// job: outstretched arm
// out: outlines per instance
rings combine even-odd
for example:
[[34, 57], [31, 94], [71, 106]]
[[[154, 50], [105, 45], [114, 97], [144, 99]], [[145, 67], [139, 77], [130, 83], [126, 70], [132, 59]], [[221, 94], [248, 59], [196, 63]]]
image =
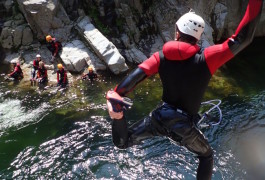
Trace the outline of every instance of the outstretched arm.
[[8, 75], [11, 76], [15, 74], [15, 73], [19, 71], [18, 67], [15, 67], [14, 71]]
[[[157, 52], [148, 59], [143, 62], [143, 63], [139, 65], [137, 69], [136, 69], [129, 75], [117, 86], [116, 86], [115, 90], [119, 97], [120, 96], [124, 96], [128, 93], [133, 90], [133, 88], [147, 77], [158, 72], [159, 64], [160, 64], [159, 53]], [[123, 113], [122, 109], [120, 112], [114, 112], [113, 107], [113, 106], [109, 100], [108, 99], [107, 101], [107, 105], [110, 117], [113, 119], [122, 119], [123, 117]], [[107, 94], [107, 100], [108, 98], [108, 96], [113, 93], [113, 91], [109, 91]], [[120, 109], [122, 108], [117, 108]]]
[[159, 54], [158, 52], [154, 54], [153, 54], [150, 58], [146, 60], [137, 67], [139, 68], [136, 69], [121, 82], [115, 89], [115, 90], [119, 95], [124, 96], [128, 93], [133, 90], [135, 86], [145, 79], [145, 78], [158, 72], [159, 62]]
[[211, 46], [205, 49], [204, 53], [205, 59], [211, 73], [212, 74], [220, 67], [235, 56], [236, 55], [252, 42], [255, 32], [257, 26], [260, 18], [263, 3], [262, 0], [249, 0], [248, 6], [246, 12], [235, 33], [232, 37], [228, 39], [222, 44]]

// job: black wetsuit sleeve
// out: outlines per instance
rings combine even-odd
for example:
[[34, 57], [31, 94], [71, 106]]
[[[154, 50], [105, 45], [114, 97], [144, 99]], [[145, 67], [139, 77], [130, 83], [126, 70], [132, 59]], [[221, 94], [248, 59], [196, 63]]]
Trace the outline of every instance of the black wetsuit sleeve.
[[249, 0], [248, 6], [246, 12], [235, 33], [232, 37], [228, 38], [224, 43], [215, 45], [209, 47], [204, 50], [204, 54], [205, 60], [212, 75], [219, 67], [220, 67], [228, 61], [230, 60], [247, 46], [252, 42], [258, 23], [260, 19], [263, 4], [262, 0]]
[[115, 89], [115, 90], [119, 95], [124, 96], [128, 93], [133, 90], [133, 88], [147, 77], [146, 73], [141, 69], [140, 68], [136, 68], [133, 72], [126, 77]]

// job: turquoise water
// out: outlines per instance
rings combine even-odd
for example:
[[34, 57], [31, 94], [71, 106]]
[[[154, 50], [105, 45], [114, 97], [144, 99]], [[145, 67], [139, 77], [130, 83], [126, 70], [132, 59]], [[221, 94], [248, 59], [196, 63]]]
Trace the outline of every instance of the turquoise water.
[[[105, 92], [116, 85], [123, 77], [112, 76], [106, 73], [100, 77], [100, 81], [93, 84], [86, 82], [74, 82], [68, 90], [52, 93], [48, 90], [39, 90], [26, 82], [22, 89], [19, 85], [4, 82], [3, 76], [0, 76], [0, 179], [195, 179], [198, 160], [185, 149], [174, 145], [167, 138], [153, 138], [146, 141], [141, 145], [124, 150], [119, 150], [113, 146], [111, 136], [111, 121], [108, 116], [105, 105]], [[264, 57], [264, 52], [260, 53], [256, 47], [259, 41], [226, 66], [214, 77], [204, 99], [218, 98], [223, 101], [221, 106], [224, 116], [220, 126], [202, 130], [208, 139], [215, 152], [214, 163], [214, 172], [213, 179], [265, 179], [265, 142], [264, 138], [265, 132], [265, 95], [264, 70], [265, 66]], [[134, 106], [125, 113], [130, 124], [140, 119], [151, 111], [160, 102], [161, 94], [161, 86], [160, 79], [156, 76], [148, 79], [141, 84], [129, 95], [134, 101]], [[7, 67], [1, 65], [0, 74], [6, 71]]]

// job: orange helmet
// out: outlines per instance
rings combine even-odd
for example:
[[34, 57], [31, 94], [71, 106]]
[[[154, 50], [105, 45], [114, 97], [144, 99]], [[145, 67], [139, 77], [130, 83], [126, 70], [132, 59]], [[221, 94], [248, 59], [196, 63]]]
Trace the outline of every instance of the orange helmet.
[[63, 67], [63, 65], [62, 64], [58, 64], [57, 67], [58, 69], [62, 69]]
[[48, 42], [52, 40], [52, 36], [51, 35], [47, 35], [46, 38], [47, 43]]

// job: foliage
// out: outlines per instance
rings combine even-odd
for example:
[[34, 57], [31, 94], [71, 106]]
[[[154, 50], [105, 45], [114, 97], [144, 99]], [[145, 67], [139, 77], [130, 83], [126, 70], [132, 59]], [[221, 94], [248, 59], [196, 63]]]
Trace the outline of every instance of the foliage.
[[100, 19], [99, 17], [100, 15], [98, 11], [96, 6], [95, 5], [91, 5], [89, 9], [87, 11], [88, 14], [92, 19], [93, 20], [96, 27], [96, 29], [97, 27], [99, 31], [106, 35], [109, 35], [110, 33], [110, 28], [103, 23]]

